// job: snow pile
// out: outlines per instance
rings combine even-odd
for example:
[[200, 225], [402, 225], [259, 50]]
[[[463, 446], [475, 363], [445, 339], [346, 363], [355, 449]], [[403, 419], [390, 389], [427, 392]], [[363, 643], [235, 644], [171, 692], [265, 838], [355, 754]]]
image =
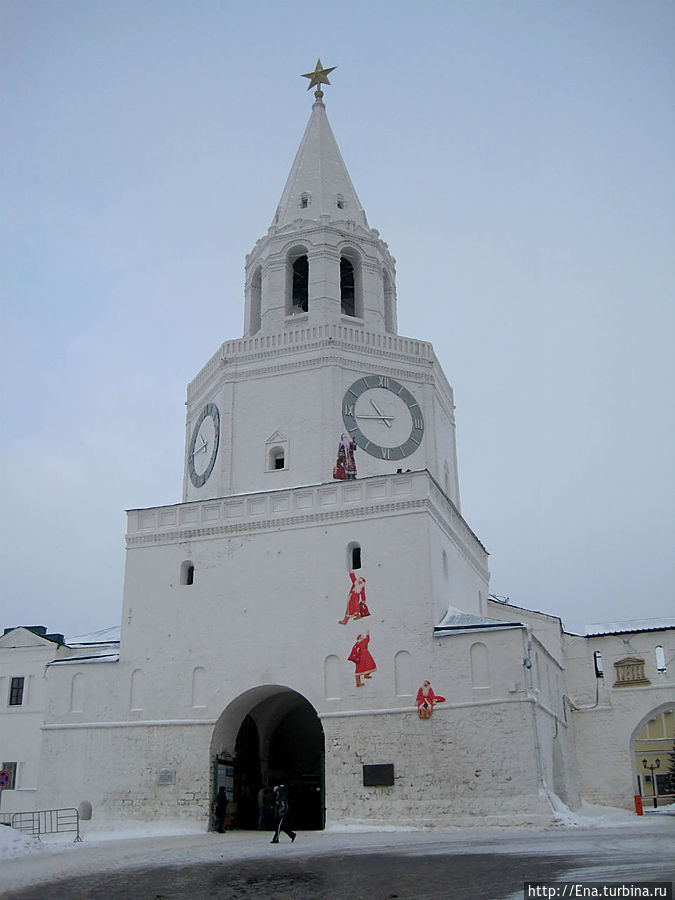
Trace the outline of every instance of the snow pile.
[[24, 856], [35, 852], [39, 852], [44, 849], [43, 845], [36, 839], [22, 834], [9, 826], [0, 825], [0, 859], [6, 859]]
[[554, 792], [547, 792], [546, 795], [552, 807], [555, 824], [566, 827], [603, 826], [608, 827], [624, 825], [629, 821], [634, 821], [636, 817], [634, 812], [619, 808], [595, 805], [582, 801], [581, 806], [573, 812]]
[[107, 820], [96, 823], [81, 824], [81, 833], [84, 841], [90, 844], [100, 843], [117, 840], [133, 840], [147, 838], [166, 837], [206, 833], [203, 824], [171, 821], [157, 821], [145, 822], [124, 820], [120, 821]]

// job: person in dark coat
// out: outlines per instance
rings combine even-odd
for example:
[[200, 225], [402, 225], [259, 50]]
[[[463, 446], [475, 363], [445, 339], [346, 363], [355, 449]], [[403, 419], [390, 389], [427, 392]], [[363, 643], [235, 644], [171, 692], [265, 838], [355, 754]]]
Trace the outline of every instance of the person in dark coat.
[[279, 843], [280, 832], [282, 831], [287, 834], [292, 842], [296, 839], [296, 833], [290, 829], [288, 822], [290, 811], [285, 789], [281, 786], [274, 787], [275, 803], [275, 814], [277, 821], [276, 831], [271, 843]]
[[225, 786], [220, 786], [218, 794], [214, 806], [215, 823], [217, 832], [223, 834], [227, 808], [227, 796]]

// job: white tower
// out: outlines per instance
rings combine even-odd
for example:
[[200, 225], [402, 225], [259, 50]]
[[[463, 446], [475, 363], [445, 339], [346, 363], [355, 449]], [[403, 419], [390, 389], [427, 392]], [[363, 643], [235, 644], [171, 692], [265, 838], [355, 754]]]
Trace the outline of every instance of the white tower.
[[251, 491], [330, 482], [342, 433], [351, 434], [358, 446], [356, 457], [359, 476], [389, 474], [401, 469], [428, 470], [458, 510], [459, 502], [452, 393], [429, 343], [397, 335], [395, 262], [376, 230], [370, 228], [328, 122], [321, 89], [317, 91], [311, 115], [270, 229], [246, 258], [245, 334], [242, 339], [225, 342], [188, 388], [184, 500], [198, 500]]

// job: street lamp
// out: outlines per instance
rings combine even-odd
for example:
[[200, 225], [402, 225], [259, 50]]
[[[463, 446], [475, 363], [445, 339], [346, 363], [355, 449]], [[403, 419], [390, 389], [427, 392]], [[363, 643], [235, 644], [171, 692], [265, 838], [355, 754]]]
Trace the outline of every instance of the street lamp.
[[651, 775], [653, 791], [653, 805], [656, 809], [658, 804], [657, 801], [658, 796], [657, 787], [657, 783], [654, 774], [655, 769], [660, 769], [660, 759], [655, 759], [653, 764], [648, 764], [647, 759], [643, 759], [643, 768], [651, 770]]

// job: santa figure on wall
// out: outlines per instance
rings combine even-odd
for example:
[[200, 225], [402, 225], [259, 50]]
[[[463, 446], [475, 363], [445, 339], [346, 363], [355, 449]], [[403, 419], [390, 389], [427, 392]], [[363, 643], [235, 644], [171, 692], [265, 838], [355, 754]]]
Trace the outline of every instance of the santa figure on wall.
[[369, 631], [364, 635], [359, 634], [348, 658], [348, 659], [355, 663], [355, 678], [357, 687], [363, 686], [362, 677], [369, 679], [376, 670], [376, 665], [374, 659], [369, 651], [368, 646], [370, 639]]
[[349, 592], [347, 607], [344, 618], [338, 623], [345, 626], [351, 617], [356, 620], [371, 615], [366, 604], [365, 587], [365, 578], [358, 576], [351, 570], [349, 574], [352, 583]]
[[333, 472], [334, 479], [339, 480], [352, 480], [356, 479], [357, 473], [355, 458], [354, 454], [357, 446], [356, 441], [347, 433], [342, 433], [338, 448], [337, 460]]
[[435, 694], [428, 680], [427, 679], [419, 689], [416, 700], [419, 718], [426, 719], [430, 718], [433, 712], [434, 703], [445, 702], [445, 698]]

